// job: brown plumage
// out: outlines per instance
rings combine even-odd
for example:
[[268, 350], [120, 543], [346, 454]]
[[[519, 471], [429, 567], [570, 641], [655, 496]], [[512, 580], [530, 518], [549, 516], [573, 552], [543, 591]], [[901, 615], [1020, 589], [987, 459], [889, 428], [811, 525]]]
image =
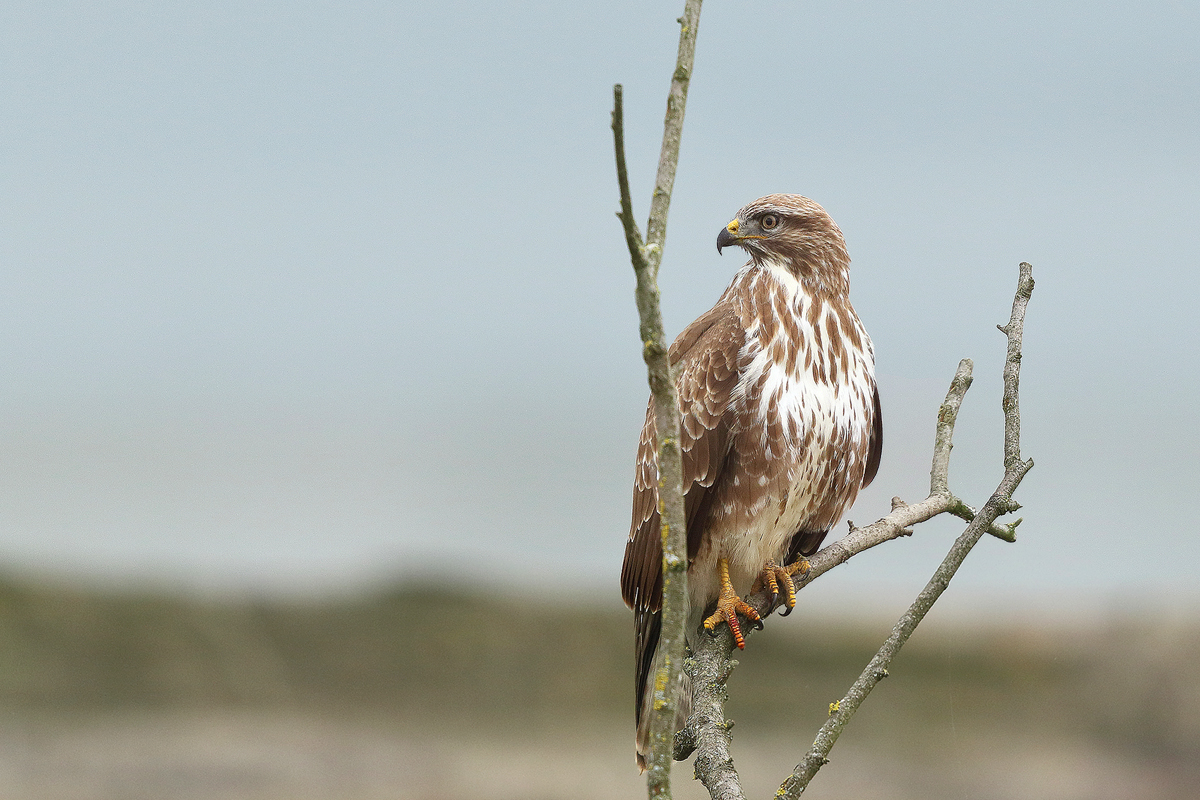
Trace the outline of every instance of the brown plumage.
[[[799, 195], [770, 195], [745, 206], [718, 236], [718, 248], [737, 244], [751, 255], [714, 307], [683, 330], [670, 349], [681, 404], [681, 436], [689, 566], [689, 633], [699, 629], [700, 614], [719, 596], [718, 560], [728, 563], [730, 583], [739, 596], [747, 594], [769, 559], [784, 564], [816, 551], [826, 534], [878, 470], [882, 440], [882, 424], [871, 342], [849, 302], [849, 257], [840, 230], [820, 205]], [[635, 611], [638, 762], [645, 751], [647, 678], [653, 670], [659, 633], [662, 586], [656, 431], [652, 403], [640, 437], [633, 493], [633, 516], [621, 577], [623, 599]]]

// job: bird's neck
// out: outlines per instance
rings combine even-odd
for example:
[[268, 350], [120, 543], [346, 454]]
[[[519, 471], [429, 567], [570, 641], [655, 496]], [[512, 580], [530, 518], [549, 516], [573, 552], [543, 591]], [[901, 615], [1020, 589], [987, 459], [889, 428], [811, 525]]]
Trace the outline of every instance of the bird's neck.
[[847, 263], [838, 259], [803, 259], [783, 257], [753, 260], [752, 265], [770, 276], [788, 301], [793, 304], [800, 301], [822, 303], [846, 298], [849, 293], [849, 268]]

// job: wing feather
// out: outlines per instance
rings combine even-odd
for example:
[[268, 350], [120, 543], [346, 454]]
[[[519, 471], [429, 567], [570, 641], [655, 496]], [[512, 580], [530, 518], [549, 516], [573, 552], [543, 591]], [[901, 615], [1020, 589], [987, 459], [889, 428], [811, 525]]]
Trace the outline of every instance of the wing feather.
[[[681, 442], [688, 537], [689, 564], [699, 551], [705, 531], [702, 522], [730, 450], [732, 421], [731, 398], [738, 379], [737, 358], [745, 340], [745, 332], [731, 308], [720, 303], [682, 332], [670, 350], [681, 407]], [[636, 660], [635, 691], [637, 719], [641, 719], [644, 688], [658, 640], [662, 590], [660, 515], [658, 509], [658, 480], [656, 418], [651, 400], [640, 437], [634, 484], [633, 513], [621, 578], [623, 599], [635, 612]]]
[[878, 471], [881, 459], [883, 438], [883, 425], [879, 390], [876, 382], [874, 386], [873, 399], [873, 410], [871, 432], [868, 444], [866, 467], [862, 484], [863, 488], [867, 487], [874, 479]]
[[[694, 524], [709, 491], [721, 473], [730, 445], [730, 399], [737, 380], [737, 357], [746, 336], [735, 315], [720, 304], [689, 326], [671, 347], [681, 408], [681, 443], [687, 520], [689, 560], [698, 552], [703, 534], [702, 526]], [[657, 441], [655, 415], [652, 401], [649, 405], [639, 442], [633, 497], [633, 514], [622, 572], [622, 595], [632, 609], [658, 611], [661, 601], [661, 550], [658, 494]]]

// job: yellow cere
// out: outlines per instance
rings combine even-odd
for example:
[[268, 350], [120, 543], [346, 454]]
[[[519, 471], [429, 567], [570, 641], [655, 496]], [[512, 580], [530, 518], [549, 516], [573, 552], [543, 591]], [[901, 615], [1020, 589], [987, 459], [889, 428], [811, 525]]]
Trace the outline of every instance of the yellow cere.
[[735, 217], [727, 226], [727, 230], [732, 234], [736, 234], [739, 228], [739, 222]]

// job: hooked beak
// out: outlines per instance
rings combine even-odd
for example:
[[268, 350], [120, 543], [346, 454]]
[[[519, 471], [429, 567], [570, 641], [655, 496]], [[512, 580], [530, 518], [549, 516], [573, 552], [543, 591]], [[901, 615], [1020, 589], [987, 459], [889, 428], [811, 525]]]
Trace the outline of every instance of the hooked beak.
[[722, 248], [724, 247], [738, 244], [740, 237], [736, 236], [739, 226], [739, 222], [735, 217], [719, 234], [717, 240], [717, 246], [718, 254], [721, 254]]

